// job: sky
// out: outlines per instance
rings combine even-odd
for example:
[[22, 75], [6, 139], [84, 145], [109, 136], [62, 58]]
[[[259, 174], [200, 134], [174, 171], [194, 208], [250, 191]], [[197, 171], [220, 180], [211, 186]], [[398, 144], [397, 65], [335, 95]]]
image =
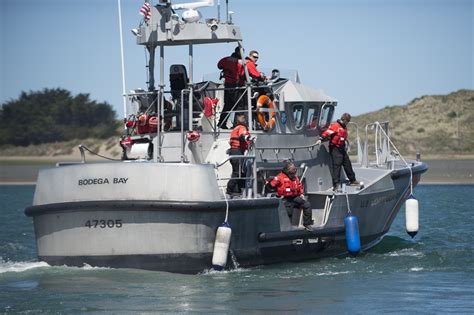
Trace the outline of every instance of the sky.
[[[246, 51], [256, 49], [260, 52], [259, 68], [297, 70], [302, 83], [325, 92], [339, 101], [336, 113], [349, 112], [356, 115], [395, 105], [403, 105], [420, 96], [446, 94], [461, 89], [474, 89], [474, 0], [250, 0], [229, 0], [229, 10], [233, 11], [233, 22], [240, 26]], [[111, 104], [119, 117], [123, 116], [120, 46], [117, 0], [0, 0], [0, 104], [18, 98], [21, 92], [37, 91], [47, 88], [65, 88], [73, 94], [86, 93], [94, 100]], [[146, 87], [145, 51], [142, 46], [136, 45], [134, 36], [129, 30], [137, 27], [142, 17], [138, 12], [144, 0], [121, 0], [126, 82], [126, 90]], [[216, 64], [219, 59], [233, 51], [235, 43], [194, 46], [194, 82], [200, 81], [205, 74], [217, 72]], [[188, 46], [165, 49], [166, 69], [173, 63], [188, 64]], [[204, 18], [217, 17], [217, 4], [213, 7], [201, 10]], [[225, 1], [221, 0], [221, 16], [225, 16]], [[180, 0], [172, 3], [191, 2]]]

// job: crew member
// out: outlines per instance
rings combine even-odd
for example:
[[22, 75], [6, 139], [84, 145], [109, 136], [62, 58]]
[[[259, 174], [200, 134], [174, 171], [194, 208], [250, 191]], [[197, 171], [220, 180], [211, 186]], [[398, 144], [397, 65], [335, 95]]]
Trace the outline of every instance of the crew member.
[[218, 126], [222, 128], [226, 129], [226, 123], [230, 112], [242, 93], [238, 88], [244, 85], [244, 68], [241, 60], [240, 47], [236, 47], [234, 51], [230, 56], [222, 58], [218, 63], [217, 67], [222, 70], [224, 79], [224, 85], [225, 89], [224, 94], [224, 107], [219, 119]]
[[284, 167], [282, 171], [270, 181], [269, 186], [272, 188], [276, 188], [277, 196], [284, 198], [284, 205], [291, 220], [294, 208], [303, 209], [303, 224], [306, 230], [310, 231], [312, 230], [311, 225], [313, 224], [311, 206], [309, 202], [305, 200], [303, 187], [296, 173], [297, 169], [293, 162], [288, 162]]
[[[247, 126], [246, 116], [242, 113], [238, 113], [236, 120], [236, 125], [231, 133], [229, 142], [230, 146], [230, 150], [229, 155], [244, 155], [248, 149], [252, 139]], [[244, 173], [241, 167], [242, 163], [242, 159], [237, 159], [235, 158], [230, 160], [232, 167], [232, 171], [231, 178], [228, 182], [227, 187], [227, 194], [232, 195], [236, 195], [241, 194], [241, 190], [245, 185], [245, 180], [240, 178]]]
[[248, 71], [249, 75], [251, 78], [251, 80], [258, 81], [265, 81], [265, 77], [263, 73], [259, 72], [257, 69], [257, 64], [256, 64], [259, 58], [259, 53], [254, 50], [250, 51], [248, 58], [247, 56], [246, 59], [246, 64]]
[[348, 113], [343, 113], [340, 119], [330, 125], [328, 129], [324, 131], [319, 139], [317, 140], [316, 145], [319, 145], [323, 141], [329, 140], [329, 149], [332, 160], [332, 168], [331, 172], [333, 185], [333, 189], [336, 190], [338, 185], [340, 182], [341, 166], [343, 167], [351, 185], [356, 186], [360, 184], [356, 179], [346, 148], [346, 141], [348, 137], [347, 125], [351, 119], [351, 115]]

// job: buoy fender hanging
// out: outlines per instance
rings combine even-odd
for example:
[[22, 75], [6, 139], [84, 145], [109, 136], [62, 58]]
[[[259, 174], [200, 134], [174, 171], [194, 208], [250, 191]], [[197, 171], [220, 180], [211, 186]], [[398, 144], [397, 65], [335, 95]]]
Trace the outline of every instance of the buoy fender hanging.
[[405, 216], [406, 230], [409, 235], [413, 238], [417, 233], [419, 229], [419, 208], [418, 201], [413, 195], [409, 195], [411, 196], [406, 200], [405, 205]]
[[227, 260], [231, 236], [231, 230], [230, 226], [226, 221], [218, 227], [215, 240], [212, 261], [212, 268], [218, 271], [223, 270], [226, 264]]
[[345, 217], [344, 222], [345, 228], [346, 242], [347, 248], [350, 254], [355, 255], [359, 253], [361, 248], [360, 241], [359, 229], [358, 225], [358, 221], [357, 217], [351, 214], [350, 214]]

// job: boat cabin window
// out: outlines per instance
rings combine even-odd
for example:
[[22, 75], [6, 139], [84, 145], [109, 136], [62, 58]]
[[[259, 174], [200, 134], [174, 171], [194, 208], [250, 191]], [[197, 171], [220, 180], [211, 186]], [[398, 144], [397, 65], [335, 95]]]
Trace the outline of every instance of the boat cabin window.
[[331, 122], [333, 116], [334, 110], [334, 106], [332, 105], [324, 105], [322, 108], [319, 123], [319, 127], [320, 129], [324, 129], [328, 128]]
[[317, 108], [311, 107], [308, 109], [306, 120], [306, 127], [311, 130], [317, 129], [318, 125], [318, 112]]
[[297, 130], [301, 129], [303, 125], [304, 112], [304, 108], [302, 104], [297, 104], [293, 106], [293, 113], [294, 125]]

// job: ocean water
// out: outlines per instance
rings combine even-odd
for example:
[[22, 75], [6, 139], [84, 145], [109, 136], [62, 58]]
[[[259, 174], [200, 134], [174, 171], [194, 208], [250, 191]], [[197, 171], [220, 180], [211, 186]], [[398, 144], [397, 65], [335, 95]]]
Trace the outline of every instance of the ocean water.
[[37, 261], [32, 221], [23, 214], [23, 209], [31, 204], [35, 186], [0, 186], [0, 313], [58, 314], [93, 313], [127, 314], [132, 313], [194, 313], [217, 314], [239, 313], [262, 314], [378, 314], [386, 313], [419, 314], [474, 314], [474, 216], [473, 207], [474, 185], [422, 185], [415, 188], [415, 195], [420, 203], [420, 232], [413, 240], [405, 232], [403, 207], [389, 233], [375, 248], [356, 257], [331, 258], [301, 263], [290, 263], [221, 272], [206, 271], [197, 275], [185, 275], [137, 270], [84, 267], [53, 267]]

